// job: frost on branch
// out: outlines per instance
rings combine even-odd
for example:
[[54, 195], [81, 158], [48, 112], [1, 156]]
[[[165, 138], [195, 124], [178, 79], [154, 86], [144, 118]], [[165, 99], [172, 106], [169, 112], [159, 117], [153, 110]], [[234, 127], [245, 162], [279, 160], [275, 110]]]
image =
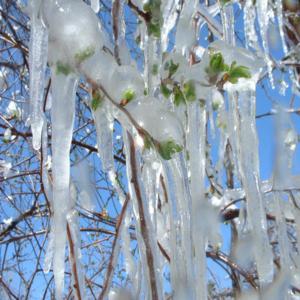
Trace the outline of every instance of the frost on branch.
[[[44, 269], [49, 272], [52, 258], [57, 299], [62, 299], [64, 294], [65, 248], [68, 240], [75, 296], [80, 300], [85, 296], [84, 277], [79, 268], [80, 239], [74, 193], [74, 182], [79, 192], [79, 204], [88, 211], [98, 210], [92, 202], [93, 190], [90, 184], [88, 166], [83, 162], [76, 163], [73, 170], [73, 184], [70, 179], [70, 153], [74, 123], [76, 91], [80, 78], [86, 81], [91, 97], [89, 104], [95, 127], [97, 146], [102, 168], [111, 184], [111, 191], [118, 198], [121, 209], [112, 246], [112, 252], [102, 284], [101, 299], [119, 299], [123, 298], [146, 299], [207, 299], [209, 295], [207, 268], [207, 256], [217, 260], [230, 262], [237, 275], [254, 288], [261, 288], [261, 295], [272, 295], [279, 287], [284, 286], [283, 294], [287, 292], [287, 280], [298, 277], [297, 266], [291, 261], [284, 202], [280, 191], [298, 180], [291, 175], [292, 160], [298, 137], [292, 126], [286, 126], [287, 117], [278, 110], [278, 155], [272, 180], [263, 183], [260, 176], [259, 147], [256, 124], [256, 88], [266, 70], [272, 83], [272, 64], [267, 38], [269, 16], [275, 17], [268, 1], [243, 1], [245, 48], [237, 46], [233, 1], [225, 1], [209, 6], [197, 2], [163, 1], [156, 0], [128, 2], [133, 11], [141, 18], [139, 30], [141, 48], [144, 52], [144, 61], [133, 64], [122, 49], [125, 30], [123, 26], [123, 1], [114, 0], [112, 12], [114, 45], [106, 45], [105, 34], [94, 12], [99, 12], [99, 1], [91, 1], [91, 7], [79, 0], [41, 1], [41, 6], [32, 5], [31, 48], [31, 92], [32, 112], [30, 117], [35, 150], [39, 148], [39, 139], [43, 132], [43, 156], [47, 154], [47, 129], [42, 110], [46, 56], [51, 70], [52, 107], [51, 111], [52, 137], [52, 188], [48, 178], [48, 171], [43, 169], [43, 181], [52, 212], [50, 239]], [[228, 258], [221, 250], [224, 242], [220, 236], [220, 227], [230, 209], [239, 213], [232, 225], [237, 240]], [[124, 145], [126, 176], [121, 181], [114, 160], [114, 134], [121, 129]], [[114, 270], [123, 263], [128, 287], [114, 287]], [[292, 215], [299, 236], [299, 194], [288, 196], [289, 207], [298, 207]], [[269, 213], [276, 225], [279, 249], [272, 249], [269, 237]], [[275, 0], [284, 54], [287, 50], [283, 34], [282, 6]], [[207, 29], [217, 39], [202, 46], [199, 34]], [[241, 258], [234, 250], [247, 248], [250, 243], [253, 253]], [[280, 274], [275, 268], [276, 250], [280, 252], [280, 264], [285, 266]], [[212, 154], [211, 141], [217, 144], [217, 154]], [[259, 23], [259, 37], [255, 30], [255, 17]], [[136, 254], [131, 252], [132, 242], [137, 244]], [[164, 272], [168, 274], [168, 290], [166, 286]], [[274, 209], [269, 212], [269, 201]], [[234, 200], [239, 203], [233, 210]], [[238, 265], [230, 259], [237, 259]]]

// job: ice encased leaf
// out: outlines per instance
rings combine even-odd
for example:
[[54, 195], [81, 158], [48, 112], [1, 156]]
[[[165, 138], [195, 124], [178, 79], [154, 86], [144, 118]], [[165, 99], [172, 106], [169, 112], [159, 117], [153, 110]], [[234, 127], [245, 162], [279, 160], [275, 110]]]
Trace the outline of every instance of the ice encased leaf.
[[143, 128], [148, 131], [153, 138], [160, 142], [166, 141], [170, 139], [174, 141], [177, 145], [183, 145], [183, 130], [182, 125], [176, 115], [159, 102], [154, 98], [149, 97], [145, 97], [138, 100], [139, 101], [134, 101], [128, 104], [127, 108], [139, 125]]

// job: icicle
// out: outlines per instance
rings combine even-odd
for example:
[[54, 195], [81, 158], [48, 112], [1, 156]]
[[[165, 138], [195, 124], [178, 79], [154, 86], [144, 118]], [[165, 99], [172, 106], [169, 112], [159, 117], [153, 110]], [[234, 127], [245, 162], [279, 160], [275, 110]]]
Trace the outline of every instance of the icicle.
[[131, 209], [131, 205], [128, 204], [130, 207], [128, 207], [127, 213], [125, 217], [124, 223], [121, 234], [123, 243], [122, 242], [122, 247], [124, 258], [124, 263], [126, 272], [128, 276], [132, 283], [133, 289], [133, 295], [136, 296], [132, 299], [139, 299], [138, 296], [139, 292], [138, 285], [139, 287], [138, 278], [138, 270], [131, 251], [131, 247], [130, 245], [131, 239], [130, 235], [129, 228], [131, 225], [131, 213], [132, 215]]
[[[139, 249], [140, 259], [143, 261], [148, 262], [143, 272], [145, 277], [143, 281], [146, 287], [145, 291], [150, 295], [143, 298], [145, 299], [150, 299], [158, 297], [157, 299], [162, 298], [162, 288], [160, 274], [156, 274], [159, 269], [158, 248], [154, 233], [153, 227], [151, 223], [146, 201], [147, 197], [145, 193], [145, 188], [141, 180], [140, 165], [139, 165], [141, 157], [139, 151], [135, 150], [134, 140], [129, 133], [125, 132], [123, 138], [125, 146], [126, 156], [129, 160], [126, 164], [127, 178], [131, 178], [129, 185], [129, 191], [131, 199], [133, 203], [133, 209], [137, 225], [136, 226], [136, 232]], [[151, 273], [155, 270], [155, 274]]]
[[111, 290], [108, 296], [108, 300], [130, 300], [134, 299], [130, 290], [123, 288], [115, 288]]
[[246, 0], [244, 8], [244, 22], [245, 34], [246, 46], [247, 48], [251, 47], [258, 51], [259, 48], [257, 35], [255, 30], [255, 26], [256, 12], [255, 8], [253, 4], [253, 0]]
[[278, 239], [279, 248], [280, 256], [280, 262], [281, 268], [286, 270], [288, 271], [291, 266], [292, 266], [290, 256], [290, 245], [288, 237], [288, 233], [285, 218], [283, 203], [281, 198], [282, 194], [278, 192], [274, 192], [273, 198], [275, 206], [275, 216], [277, 225]]
[[[53, 206], [53, 194], [52, 187], [49, 182], [47, 166], [48, 153], [47, 148], [48, 150], [48, 137], [47, 122], [45, 119], [43, 124], [42, 139], [42, 153], [43, 157], [42, 172], [42, 177], [43, 187], [47, 198], [52, 208]], [[54, 239], [53, 224], [53, 220], [51, 220], [50, 225], [50, 231], [48, 237], [48, 243], [46, 252], [44, 260], [44, 264], [43, 269], [46, 274], [50, 271], [53, 258], [54, 250]]]
[[209, 122], [210, 128], [210, 134], [212, 139], [215, 139], [215, 128], [214, 115], [213, 98], [213, 90], [212, 90], [207, 100], [207, 110]]
[[173, 291], [173, 296], [175, 300], [180, 299], [179, 296], [183, 296], [182, 300], [185, 299], [185, 294], [188, 295], [186, 267], [184, 265], [184, 260], [181, 256], [185, 255], [182, 252], [181, 241], [180, 222], [177, 209], [175, 183], [173, 177], [172, 171], [167, 161], [164, 165], [164, 178], [166, 181], [167, 185], [169, 205], [170, 227], [170, 265], [170, 269], [171, 283]]
[[[118, 236], [116, 236], [114, 241], [113, 244], [113, 251], [111, 254], [111, 259], [110, 263], [108, 267], [108, 270], [106, 275], [104, 288], [102, 289], [100, 297], [102, 299], [106, 299], [108, 294], [110, 294], [110, 288], [113, 280], [115, 267], [116, 267], [121, 249], [121, 244], [120, 242], [122, 234], [129, 235], [129, 233], [124, 231], [129, 228], [126, 228], [126, 227], [123, 219], [118, 230]], [[127, 214], [125, 210], [125, 215]], [[127, 210], [127, 207], [124, 208]]]
[[221, 9], [221, 14], [223, 27], [223, 31], [224, 35], [223, 36], [223, 40], [227, 42], [229, 44], [233, 46], [235, 46], [235, 27], [234, 29], [235, 22], [234, 17], [233, 6], [229, 3], [228, 5], [224, 4]]
[[67, 233], [69, 245], [68, 246], [69, 250], [69, 254], [72, 273], [72, 281], [73, 293], [77, 300], [85, 300], [85, 282], [81, 263], [80, 258], [81, 260], [81, 238], [80, 231], [79, 227], [78, 214], [75, 208], [76, 201], [77, 195], [75, 185], [71, 181], [70, 186], [70, 196], [68, 206], [68, 212], [66, 217], [67, 221]]
[[[98, 108], [93, 112], [97, 135], [97, 140], [98, 150], [104, 171], [108, 173], [108, 177], [119, 199], [120, 204], [129, 206], [126, 202], [126, 197], [118, 180], [114, 165], [113, 150], [113, 111], [110, 103], [106, 100], [102, 100], [102, 102]], [[119, 228], [119, 233], [114, 242], [114, 251], [112, 254], [113, 259], [111, 263], [114, 266], [117, 264], [121, 247], [120, 241], [122, 236], [125, 245], [123, 248], [126, 264], [127, 262], [126, 270], [129, 274], [130, 278], [135, 282], [136, 278], [135, 279], [134, 263], [131, 256], [130, 250], [130, 236], [129, 231], [131, 210], [126, 207], [125, 215]], [[101, 295], [104, 299], [108, 294], [111, 295], [110, 288], [114, 273], [113, 274], [114, 267], [106, 277], [107, 284], [107, 288], [103, 290]]]
[[275, 0], [276, 12], [278, 21], [279, 31], [281, 39], [283, 50], [284, 54], [286, 55], [288, 51], [285, 39], [284, 29], [283, 18], [283, 11], [282, 0]]
[[[97, 136], [98, 153], [99, 153], [102, 163], [102, 167], [108, 174], [109, 179], [118, 196], [121, 205], [123, 206], [126, 200], [126, 196], [123, 191], [121, 186], [117, 179], [117, 176], [114, 165], [113, 150], [113, 125], [114, 119], [111, 104], [106, 100], [102, 100], [102, 102], [99, 106], [93, 113], [96, 128]], [[128, 271], [128, 274], [134, 283], [135, 279], [134, 263], [131, 256], [130, 250], [130, 235], [128, 231], [130, 224], [130, 211], [128, 207], [123, 221], [120, 225], [119, 232], [120, 232], [114, 243], [115, 244], [114, 248], [112, 265], [116, 266], [121, 248], [120, 240], [123, 236], [124, 245], [123, 250], [125, 258], [126, 271]], [[105, 298], [109, 292], [109, 298], [111, 293], [109, 288], [111, 284], [114, 275], [113, 272], [107, 275], [107, 289], [104, 290], [102, 294], [103, 298]]]
[[217, 4], [210, 6], [207, 10], [207, 7], [202, 4], [200, 4], [199, 7], [199, 12], [200, 16], [204, 22], [205, 23], [206, 23], [208, 27], [217, 38], [222, 39], [223, 33], [222, 27], [219, 21], [218, 21], [214, 18], [217, 14], [219, 11], [219, 5]]
[[53, 165], [52, 169], [53, 181], [53, 210], [52, 229], [54, 237], [54, 246], [53, 269], [55, 284], [55, 292], [57, 300], [62, 299], [64, 290], [64, 266], [67, 229], [66, 214], [68, 213], [70, 197], [69, 193], [70, 177], [70, 151], [75, 111], [75, 94], [79, 75], [75, 74], [86, 61], [101, 51], [103, 44], [98, 19], [90, 7], [80, 0], [66, 1], [68, 0], [56, 1], [43, 1], [40, 12], [44, 22], [47, 26], [49, 34], [49, 63], [51, 66], [51, 77], [52, 81], [51, 85], [53, 100], [51, 110], [52, 132], [52, 159]]
[[274, 189], [281, 190], [290, 185], [292, 181], [292, 173], [291, 171], [293, 156], [295, 152], [298, 141], [298, 137], [297, 133], [293, 127], [289, 114], [282, 109], [283, 108], [277, 107], [277, 113], [275, 117], [276, 139], [276, 158], [274, 171], [273, 186]]
[[[227, 113], [225, 108], [225, 104], [224, 97], [220, 92], [214, 91], [212, 97], [213, 97], [212, 102], [212, 106], [216, 108], [217, 110], [216, 125], [219, 129], [220, 133], [219, 138], [218, 161], [216, 165], [216, 171], [219, 175], [220, 173], [224, 163], [224, 159], [225, 155], [227, 142], [228, 138], [228, 126]], [[221, 181], [221, 179], [219, 176], [218, 180]]]
[[179, 15], [177, 11], [178, 9], [179, 4], [179, 0], [169, 0], [165, 5], [163, 11], [163, 23], [161, 36], [162, 46], [162, 52], [168, 51], [167, 50], [168, 46], [168, 35], [175, 25]]
[[48, 135], [47, 124], [47, 120], [44, 120], [43, 124], [42, 139], [42, 153], [43, 157], [42, 172], [42, 179], [43, 185], [46, 195], [47, 198], [50, 203], [52, 203], [52, 199], [53, 195], [52, 192], [52, 188], [49, 181], [49, 177], [47, 168], [51, 166], [46, 165], [49, 163], [48, 160]]
[[120, 44], [122, 43], [125, 37], [125, 32], [124, 11], [124, 0], [113, 0], [112, 3], [112, 11], [111, 9], [112, 15], [113, 30], [114, 42], [114, 53], [115, 57], [119, 64], [120, 64], [119, 49]]
[[91, 0], [91, 7], [97, 15], [98, 11], [99, 13], [100, 7], [100, 0]]
[[157, 152], [153, 149], [148, 150], [150, 151], [146, 151], [143, 155], [144, 162], [142, 172], [142, 181], [145, 187], [145, 192], [147, 196], [148, 200], [148, 209], [150, 216], [151, 223], [153, 224], [153, 228], [157, 237], [157, 231], [156, 216], [158, 196], [159, 180], [161, 173], [161, 164], [157, 157]]
[[59, 74], [57, 75], [52, 69], [52, 86], [53, 100], [51, 112], [52, 130], [52, 157], [53, 165], [52, 169], [53, 179], [53, 223], [55, 240], [54, 243], [54, 254], [53, 267], [56, 289], [56, 299], [62, 299], [64, 287], [64, 267], [66, 236], [66, 215], [68, 211], [70, 175], [70, 150], [72, 137], [74, 117], [75, 107], [75, 95], [78, 79], [72, 74], [66, 76]]
[[173, 291], [174, 299], [195, 299], [194, 265], [192, 251], [191, 213], [191, 197], [189, 189], [187, 172], [184, 165], [183, 153], [179, 153], [172, 160], [163, 162], [170, 204], [170, 210], [171, 246], [171, 280]]
[[272, 89], [276, 88], [274, 87], [274, 81], [272, 73], [273, 67], [273, 63], [270, 57], [268, 41], [268, 37], [267, 35], [268, 31], [269, 17], [270, 19], [269, 12], [268, 1], [264, 0], [257, 0], [256, 4], [257, 6], [257, 13], [258, 21], [260, 29], [260, 33], [262, 40], [263, 49], [268, 71], [270, 82]]
[[80, 205], [85, 209], [91, 211], [93, 210], [95, 205], [94, 206], [93, 200], [94, 202], [95, 191], [94, 186], [92, 182], [91, 169], [86, 158], [85, 160], [80, 161], [74, 165], [73, 170], [73, 175], [72, 177], [75, 184], [79, 191], [79, 195], [78, 196]]
[[[237, 129], [238, 138], [236, 151], [238, 156], [237, 160], [239, 164], [239, 174], [246, 194], [247, 216], [248, 225], [252, 232], [252, 236], [255, 246], [255, 256], [257, 269], [259, 277], [260, 283], [263, 286], [272, 281], [273, 277], [273, 259], [271, 250], [268, 239], [267, 230], [266, 214], [263, 203], [260, 185], [259, 172], [258, 147], [255, 120], [255, 82], [248, 82], [248, 86], [245, 86], [245, 90], [239, 88], [239, 105], [237, 108], [237, 95], [230, 99], [233, 103], [233, 110], [241, 116], [235, 116], [234, 125]], [[251, 149], [247, 146], [250, 144], [252, 145]]]
[[110, 110], [111, 110], [110, 105], [107, 100], [103, 100], [99, 106], [93, 113], [97, 135], [97, 140], [98, 152], [101, 159], [103, 169], [106, 173], [110, 170], [114, 170], [113, 146], [113, 117]]
[[300, 251], [299, 253], [300, 245], [300, 193], [296, 191], [293, 191], [290, 196], [291, 200], [293, 203], [293, 213], [295, 220], [296, 227], [297, 247], [298, 252], [295, 256], [295, 268], [293, 273], [293, 277], [295, 282], [298, 283], [300, 278]]
[[147, 77], [147, 84], [148, 94], [152, 96], [154, 96], [155, 93], [160, 84], [160, 79], [159, 74], [160, 73], [155, 70], [159, 70], [162, 60], [162, 54], [161, 50], [160, 41], [156, 39], [151, 36], [149, 36], [145, 38], [145, 66], [144, 75], [146, 79]]
[[195, 276], [194, 286], [196, 291], [196, 299], [207, 299], [206, 276], [206, 250], [207, 234], [204, 230], [203, 222], [206, 218], [205, 213], [206, 202], [205, 195], [205, 175], [206, 153], [205, 149], [206, 147], [206, 111], [205, 107], [201, 107], [199, 103], [196, 102], [188, 106], [188, 125], [187, 148], [189, 159], [189, 169], [191, 176], [190, 180], [192, 203], [192, 230], [193, 246], [195, 254], [194, 260]]
[[[289, 114], [279, 107], [278, 106], [275, 118], [276, 138], [276, 147], [275, 158], [276, 156], [273, 178], [273, 183], [275, 206], [275, 213], [278, 230], [278, 239], [280, 255], [280, 261], [282, 268], [289, 272], [293, 266], [290, 256], [290, 244], [287, 234], [287, 227], [285, 221], [285, 216], [282, 197], [280, 190], [284, 190], [284, 188], [292, 182], [292, 162], [298, 141], [298, 137], [297, 133], [293, 127]], [[296, 226], [299, 224], [298, 214], [299, 216], [297, 205], [294, 211]]]
[[129, 48], [128, 49], [127, 44], [125, 38], [124, 40], [120, 42], [119, 49], [119, 56], [121, 64], [122, 65], [131, 65], [136, 67], [135, 61], [133, 60], [131, 60], [131, 56]]
[[[255, 108], [256, 102], [255, 91], [256, 85], [260, 72], [262, 66], [258, 59], [252, 56], [249, 52], [239, 49], [228, 51], [226, 44], [222, 53], [226, 62], [230, 64], [234, 60], [239, 64], [246, 66], [251, 72], [252, 79], [239, 79], [236, 84], [226, 83], [224, 87], [228, 92], [229, 98], [229, 114], [228, 118], [229, 124], [229, 136], [233, 152], [233, 158], [237, 168], [237, 173], [242, 183], [246, 198], [247, 210], [247, 225], [252, 233], [253, 243], [260, 246], [255, 247], [255, 257], [260, 283], [263, 286], [273, 280], [273, 261], [272, 254], [268, 239], [267, 230], [266, 213], [263, 205], [259, 171], [258, 146], [255, 118]], [[217, 43], [215, 47], [220, 48], [221, 44]], [[251, 150], [247, 145], [252, 145]]]
[[54, 232], [54, 227], [51, 220], [50, 227], [50, 231], [48, 237], [48, 243], [45, 256], [44, 261], [43, 269], [44, 273], [49, 273], [51, 268], [52, 263], [54, 254], [54, 239], [55, 241]]
[[44, 26], [39, 16], [40, 12], [40, 1], [30, 1], [31, 11], [31, 29], [30, 34], [29, 57], [30, 83], [30, 122], [33, 139], [33, 148], [36, 150], [40, 149], [41, 143], [41, 137], [43, 125], [43, 114], [42, 110], [44, 94], [44, 85], [47, 60], [48, 35], [47, 30]]
[[183, 8], [181, 12], [180, 17], [177, 24], [176, 31], [176, 49], [178, 53], [185, 54], [188, 49], [194, 44], [195, 38], [195, 34], [193, 28], [193, 23], [192, 23], [194, 11], [193, 9], [193, 5], [189, 5], [188, 3], [184, 3]]

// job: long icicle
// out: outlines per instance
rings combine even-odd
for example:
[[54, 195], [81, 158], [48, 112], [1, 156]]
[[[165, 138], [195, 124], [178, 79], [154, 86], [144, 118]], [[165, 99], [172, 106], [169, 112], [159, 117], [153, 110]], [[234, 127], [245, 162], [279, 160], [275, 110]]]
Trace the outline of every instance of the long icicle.
[[48, 35], [47, 30], [43, 24], [39, 16], [40, 6], [41, 1], [30, 1], [31, 13], [31, 29], [30, 33], [29, 56], [30, 85], [30, 122], [33, 140], [33, 148], [36, 150], [40, 149], [43, 124], [43, 114], [42, 109], [44, 94], [44, 87], [45, 75], [47, 64]]
[[275, 0], [276, 11], [278, 22], [280, 36], [282, 44], [283, 51], [285, 55], [286, 55], [288, 51], [286, 42], [284, 32], [283, 15], [283, 9], [282, 0]]
[[144, 187], [141, 185], [139, 168], [137, 158], [137, 154], [132, 136], [128, 132], [127, 136], [128, 140], [125, 144], [129, 151], [129, 160], [128, 164], [130, 169], [129, 173], [131, 173], [130, 181], [132, 186], [131, 191], [134, 191], [134, 196], [132, 197], [135, 214], [138, 230], [137, 235], [141, 234], [142, 241], [139, 241], [139, 248], [142, 259], [146, 259], [147, 263], [147, 273], [146, 275], [149, 286], [148, 292], [151, 296], [150, 295], [150, 299], [160, 299], [162, 294], [162, 289], [160, 281], [157, 273], [156, 272], [158, 264], [157, 259], [157, 253], [158, 251], [157, 242], [152, 234], [153, 232], [152, 226], [145, 203], [145, 198]]
[[269, 78], [272, 89], [274, 89], [274, 79], [272, 74], [273, 64], [272, 60], [271, 60], [269, 51], [268, 32], [268, 26], [270, 17], [269, 14], [269, 8], [268, 1], [266, 0], [258, 0], [256, 1], [257, 9], [257, 16], [260, 29], [260, 34], [261, 36], [265, 59], [267, 64], [267, 68], [269, 76]]
[[192, 258], [192, 246], [191, 223], [191, 202], [187, 174], [183, 161], [183, 153], [181, 153], [169, 161], [164, 161], [164, 172], [167, 185], [168, 197], [170, 204], [169, 214], [170, 216], [171, 240], [171, 277], [174, 299], [195, 299], [194, 289], [193, 287], [195, 283], [193, 282], [194, 274]]
[[66, 217], [67, 221], [66, 228], [67, 226], [67, 234], [69, 254], [69, 259], [71, 267], [72, 273], [73, 288], [74, 294], [77, 300], [85, 300], [85, 288], [84, 290], [85, 284], [84, 275], [80, 259], [81, 259], [81, 237], [80, 233], [78, 213], [76, 209], [76, 203], [77, 195], [76, 188], [73, 182], [70, 182], [70, 195], [69, 199], [70, 201], [68, 205], [68, 212]]
[[255, 27], [256, 11], [252, 0], [247, 0], [245, 1], [244, 10], [244, 22], [245, 40], [246, 48], [252, 47], [256, 50], [260, 49], [259, 48], [258, 43], [258, 38], [255, 29]]
[[205, 152], [206, 144], [206, 111], [205, 107], [200, 107], [199, 103], [194, 103], [188, 107], [188, 114], [189, 130], [187, 136], [187, 147], [190, 159], [189, 166], [191, 176], [190, 180], [192, 201], [192, 229], [193, 245], [195, 253], [195, 260], [194, 264], [195, 268], [195, 276], [196, 280], [194, 284], [196, 292], [196, 299], [207, 299], [206, 278], [206, 240], [205, 233], [201, 224], [201, 213], [205, 213], [204, 209], [205, 205], [205, 173], [206, 151]]
[[223, 29], [223, 39], [228, 43], [233, 46], [235, 46], [235, 30], [234, 26], [235, 24], [233, 7], [230, 3], [226, 5], [222, 5], [221, 10], [221, 14]]
[[55, 239], [54, 244], [54, 252], [53, 267], [56, 289], [56, 299], [62, 299], [64, 287], [64, 273], [65, 267], [64, 263], [66, 240], [66, 215], [68, 211], [68, 205], [70, 194], [70, 150], [72, 137], [75, 108], [75, 96], [78, 80], [73, 74], [66, 76], [59, 74], [58, 76], [53, 69], [52, 76], [52, 86], [53, 100], [51, 112], [52, 130], [52, 157], [53, 165], [52, 169], [53, 179], [53, 217], [54, 235]]
[[[113, 109], [107, 99], [103, 101], [100, 106], [93, 113], [97, 136], [97, 140], [98, 152], [102, 162], [102, 167], [105, 172], [107, 172], [109, 179], [118, 197], [120, 203], [123, 207], [121, 214], [121, 218], [118, 224], [117, 233], [113, 245], [113, 251], [106, 276], [104, 287], [101, 292], [100, 299], [105, 299], [109, 292], [111, 283], [114, 275], [114, 271], [121, 249], [121, 245], [120, 241], [123, 234], [126, 235], [126, 240], [130, 238], [128, 230], [128, 221], [126, 224], [125, 220], [129, 218], [130, 220], [130, 210], [127, 208], [128, 204], [128, 197], [124, 192], [118, 180], [114, 165], [113, 150], [113, 128], [114, 124]], [[127, 252], [123, 255], [126, 257], [131, 254]]]
[[[268, 238], [267, 229], [266, 214], [262, 198], [260, 183], [259, 170], [258, 147], [255, 119], [256, 104], [255, 87], [254, 83], [249, 83], [248, 89], [244, 91], [240, 91], [231, 101], [237, 104], [237, 96], [239, 97], [239, 105], [238, 109], [239, 113], [240, 141], [240, 155], [238, 159], [240, 166], [240, 176], [245, 191], [249, 225], [252, 230], [252, 235], [255, 245], [255, 256], [257, 269], [261, 286], [263, 286], [272, 281], [273, 277], [273, 257]], [[249, 148], [248, 144], [252, 145], [251, 149]]]

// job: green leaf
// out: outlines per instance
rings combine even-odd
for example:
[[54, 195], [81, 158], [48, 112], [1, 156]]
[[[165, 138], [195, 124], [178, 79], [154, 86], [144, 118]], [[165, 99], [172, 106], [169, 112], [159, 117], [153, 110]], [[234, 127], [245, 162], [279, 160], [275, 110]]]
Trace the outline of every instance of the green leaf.
[[161, 34], [161, 31], [160, 24], [156, 22], [151, 22], [149, 23], [148, 24], [148, 29], [149, 35], [152, 35], [153, 37], [160, 38]]
[[199, 99], [199, 103], [201, 108], [204, 108], [206, 104], [206, 100], [204, 99]]
[[75, 55], [75, 60], [78, 62], [76, 63], [81, 63], [85, 60], [92, 56], [95, 52], [95, 48], [91, 46], [92, 47], [88, 47], [84, 50], [76, 54]]
[[150, 0], [143, 5], [143, 9], [146, 13], [150, 13], [151, 14], [151, 18], [158, 19], [156, 18], [160, 17], [160, 11], [161, 1], [159, 0]]
[[103, 98], [102, 97], [101, 93], [97, 90], [95, 91], [93, 91], [93, 95], [92, 95], [93, 97], [91, 103], [91, 107], [93, 111], [95, 111], [101, 106]]
[[158, 73], [158, 65], [157, 64], [153, 64], [152, 67], [152, 75], [157, 75]]
[[143, 5], [143, 10], [146, 12], [150, 12], [151, 8], [151, 6], [150, 2], [148, 2]]
[[220, 106], [219, 102], [213, 101], [212, 102], [212, 107], [213, 111], [217, 111], [218, 110]]
[[143, 142], [144, 140], [144, 148], [149, 150], [153, 145], [153, 143], [151, 138], [147, 133], [144, 137]]
[[158, 151], [162, 158], [166, 160], [170, 160], [174, 154], [182, 151], [183, 149], [183, 147], [177, 144], [172, 140], [171, 139], [163, 142], [160, 142], [157, 148]]
[[160, 89], [162, 94], [165, 98], [169, 98], [172, 93], [173, 92], [169, 89], [168, 88], [165, 84], [162, 83]]
[[56, 66], [56, 74], [62, 74], [67, 75], [71, 73], [72, 71], [72, 67], [67, 64], [62, 63], [61, 61], [57, 61]]
[[135, 40], [135, 42], [139, 45], [141, 41], [141, 35], [138, 35]]
[[170, 66], [170, 62], [168, 60], [164, 65], [164, 70], [167, 71], [168, 70]]
[[231, 2], [231, 0], [222, 0], [220, 1], [222, 6], [224, 6]]
[[179, 67], [179, 63], [177, 64], [174, 63], [173, 60], [170, 60], [169, 67], [169, 77], [171, 77], [175, 74]]
[[210, 71], [215, 74], [217, 74], [221, 72], [225, 71], [226, 67], [227, 68], [229, 67], [225, 64], [224, 59], [221, 53], [219, 52], [211, 55], [209, 65], [209, 71]]
[[186, 82], [183, 87], [183, 91], [186, 98], [186, 100], [191, 102], [196, 100], [196, 93], [195, 84], [193, 80], [190, 80]]
[[135, 98], [136, 94], [134, 90], [130, 88], [126, 90], [125, 90], [122, 95], [122, 100], [126, 100], [126, 103], [128, 103]]
[[183, 93], [178, 86], [174, 86], [173, 90], [174, 96], [174, 103], [177, 107], [178, 106], [181, 104], [186, 104], [186, 101]]
[[160, 0], [150, 0], [144, 4], [143, 9], [150, 16], [150, 20], [148, 21], [147, 22], [147, 26], [149, 35], [151, 35], [157, 38], [160, 38], [161, 32], [162, 19], [160, 10], [161, 2]]
[[251, 78], [251, 72], [250, 72], [248, 67], [244, 66], [237, 66], [235, 60], [231, 65], [229, 70], [228, 73], [228, 77], [229, 75], [228, 81], [234, 84], [237, 83], [239, 78]]

